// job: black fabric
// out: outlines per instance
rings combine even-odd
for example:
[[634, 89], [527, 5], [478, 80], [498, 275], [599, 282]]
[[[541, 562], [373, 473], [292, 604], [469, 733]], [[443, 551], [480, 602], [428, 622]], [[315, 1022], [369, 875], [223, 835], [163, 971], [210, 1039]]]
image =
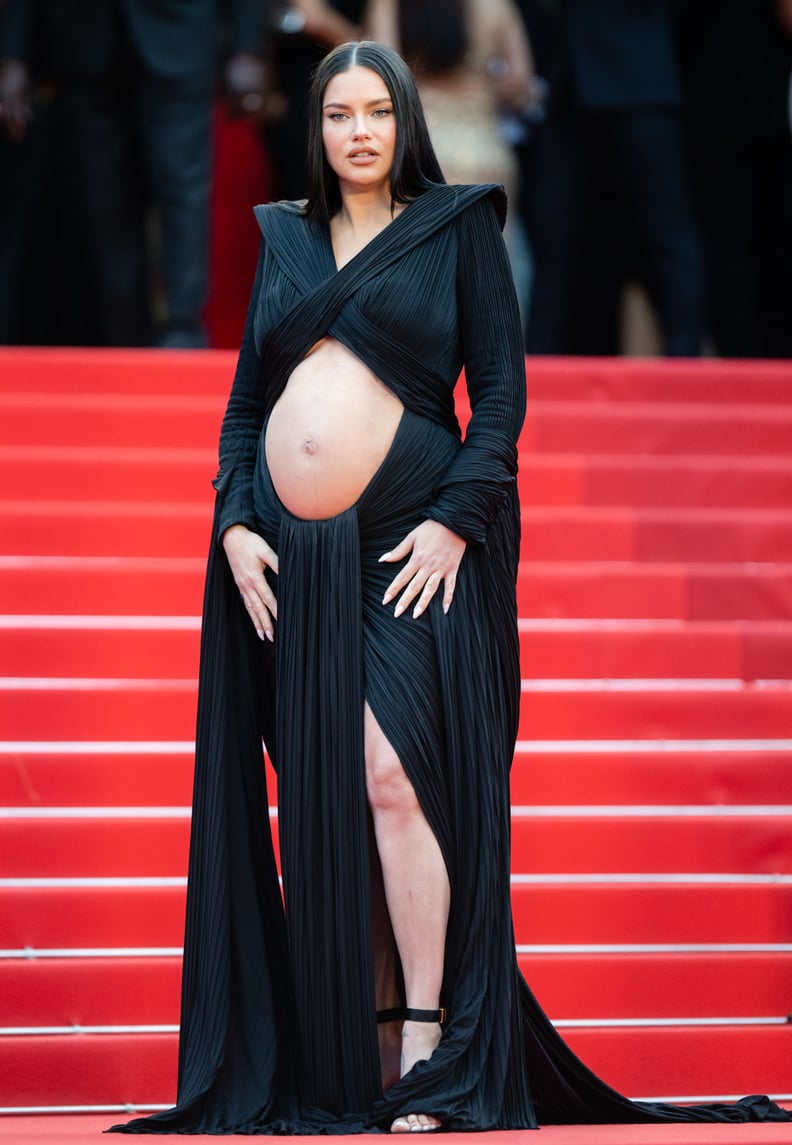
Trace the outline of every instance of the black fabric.
[[[292, 207], [259, 210], [265, 241], [234, 389], [223, 428], [218, 496], [205, 599], [185, 952], [178, 1104], [174, 1110], [114, 1128], [126, 1132], [344, 1133], [387, 1129], [393, 1118], [408, 1111], [435, 1114], [448, 1129], [534, 1128], [537, 1109], [549, 1120], [745, 1119], [761, 1108], [754, 1105], [695, 1112], [634, 1105], [605, 1087], [571, 1054], [540, 1010], [517, 970], [510, 907], [508, 774], [517, 730], [519, 675], [515, 590], [519, 535], [515, 453], [524, 404], [524, 369], [514, 299], [491, 189], [437, 188], [412, 204], [358, 256], [337, 273], [326, 228], [314, 228]], [[403, 762], [445, 858], [452, 890], [442, 1000], [449, 1017], [435, 1054], [383, 1094], [379, 1079], [372, 923], [372, 870], [363, 752], [364, 698]], [[392, 447], [355, 506], [328, 520], [302, 521], [285, 511], [273, 489], [261, 444], [272, 394], [322, 330], [343, 340], [370, 365], [378, 351], [368, 341], [372, 325], [403, 351], [406, 364], [383, 358], [383, 378], [405, 405]], [[395, 570], [378, 559], [429, 513], [451, 521], [470, 538], [448, 615], [436, 599], [418, 620], [397, 618], [380, 601]], [[274, 646], [256, 641], [217, 539], [234, 520], [249, 521], [279, 552], [279, 616]], [[261, 748], [262, 736], [277, 766], [284, 912], [271, 847]], [[452, 389], [463, 360], [474, 408], [464, 445], [452, 411]]]

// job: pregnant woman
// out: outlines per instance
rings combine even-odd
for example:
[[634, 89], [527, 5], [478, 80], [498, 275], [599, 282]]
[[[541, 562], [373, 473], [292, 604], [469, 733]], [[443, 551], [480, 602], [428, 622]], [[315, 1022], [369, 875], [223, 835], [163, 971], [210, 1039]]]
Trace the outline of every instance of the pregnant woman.
[[[278, 203], [255, 209], [263, 238], [244, 339], [221, 433], [216, 512], [205, 594], [183, 985], [178, 1104], [174, 1110], [116, 1128], [132, 1132], [295, 1133], [535, 1128], [539, 1122], [736, 1118], [780, 1113], [764, 1099], [718, 1111], [632, 1105], [591, 1075], [557, 1037], [517, 970], [510, 906], [509, 772], [517, 729], [520, 690], [515, 591], [518, 555], [517, 442], [524, 414], [525, 368], [516, 302], [502, 236], [506, 202], [499, 187], [444, 185], [409, 70], [396, 53], [377, 43], [344, 44], [325, 58], [314, 80], [309, 152], [313, 191], [307, 203]], [[261, 740], [277, 768], [281, 891], [270, 831]], [[472, 414], [462, 443], [452, 393], [463, 366]]]

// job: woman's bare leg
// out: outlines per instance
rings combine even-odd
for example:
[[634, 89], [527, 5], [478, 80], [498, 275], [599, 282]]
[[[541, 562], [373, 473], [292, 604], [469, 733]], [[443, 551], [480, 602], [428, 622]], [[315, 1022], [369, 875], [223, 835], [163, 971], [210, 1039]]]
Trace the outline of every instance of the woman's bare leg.
[[[401, 1000], [396, 946], [386, 902], [381, 865], [376, 845], [372, 822], [370, 833], [370, 874], [372, 898], [372, 928], [373, 932], [375, 992], [377, 1011], [397, 1009], [401, 1006]], [[401, 1070], [401, 1021], [395, 1020], [378, 1024], [378, 1038], [380, 1057], [382, 1086], [385, 1091], [399, 1079]]]
[[[366, 704], [365, 711], [365, 737], [367, 786], [389, 915], [402, 967], [407, 1007], [432, 1010], [439, 1009], [450, 898], [450, 886], [442, 853], [398, 757]], [[441, 1039], [440, 1024], [404, 1021], [402, 1033], [401, 1076], [407, 1073], [417, 1061], [430, 1058]], [[392, 1130], [405, 1132], [436, 1128], [440, 1123], [434, 1118], [419, 1113], [395, 1121]]]

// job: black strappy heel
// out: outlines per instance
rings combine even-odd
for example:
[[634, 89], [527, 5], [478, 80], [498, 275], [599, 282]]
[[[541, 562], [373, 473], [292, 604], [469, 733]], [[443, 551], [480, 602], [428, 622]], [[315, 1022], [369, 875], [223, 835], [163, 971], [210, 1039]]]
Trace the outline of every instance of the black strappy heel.
[[[409, 1021], [445, 1024], [447, 1020], [447, 1012], [445, 1008], [441, 1007], [435, 1010], [428, 1010], [405, 1007], [397, 1007], [377, 1011], [377, 1020], [378, 1024], [394, 1021]], [[403, 1132], [436, 1132], [442, 1128], [442, 1124], [434, 1126], [426, 1126], [419, 1129], [405, 1130]], [[393, 1126], [399, 1121], [406, 1121], [407, 1115], [399, 1115], [392, 1124], [390, 1133], [394, 1133]]]

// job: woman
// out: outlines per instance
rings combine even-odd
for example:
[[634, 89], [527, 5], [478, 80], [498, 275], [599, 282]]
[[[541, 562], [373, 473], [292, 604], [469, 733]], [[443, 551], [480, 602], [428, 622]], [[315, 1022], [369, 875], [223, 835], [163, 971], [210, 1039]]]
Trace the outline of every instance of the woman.
[[[508, 772], [517, 728], [519, 677], [515, 595], [519, 524], [515, 449], [524, 409], [524, 361], [510, 272], [500, 233], [505, 205], [499, 188], [444, 186], [409, 71], [392, 49], [366, 42], [343, 45], [325, 58], [314, 81], [310, 152], [314, 192], [306, 205], [283, 203], [255, 209], [263, 237], [244, 341], [221, 435], [217, 507], [205, 602], [183, 988], [178, 1106], [173, 1111], [119, 1128], [135, 1132], [295, 1133], [536, 1127], [538, 1115], [548, 1120], [639, 1120], [716, 1114], [631, 1105], [590, 1075], [558, 1039], [517, 972], [509, 902]], [[279, 836], [285, 918], [269, 834], [261, 736], [279, 772]], [[453, 388], [463, 363], [473, 414], [462, 446], [453, 409]]]

